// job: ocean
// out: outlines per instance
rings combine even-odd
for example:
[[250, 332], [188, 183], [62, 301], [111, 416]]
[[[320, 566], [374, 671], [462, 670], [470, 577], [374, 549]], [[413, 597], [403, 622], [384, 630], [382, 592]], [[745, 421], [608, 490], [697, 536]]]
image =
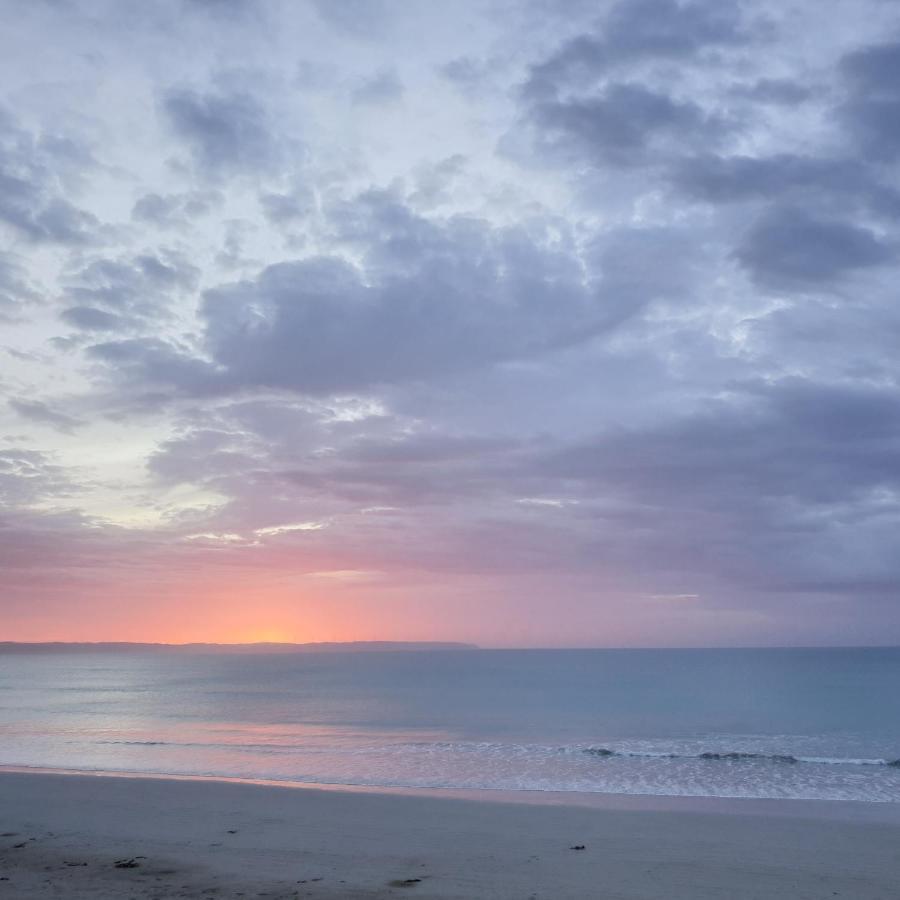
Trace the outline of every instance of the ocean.
[[466, 650], [368, 653], [228, 654], [137, 652], [0, 654], [0, 765], [144, 773], [220, 776], [305, 783], [731, 797], [833, 799], [900, 803], [900, 649], [732, 649], [726, 650]]

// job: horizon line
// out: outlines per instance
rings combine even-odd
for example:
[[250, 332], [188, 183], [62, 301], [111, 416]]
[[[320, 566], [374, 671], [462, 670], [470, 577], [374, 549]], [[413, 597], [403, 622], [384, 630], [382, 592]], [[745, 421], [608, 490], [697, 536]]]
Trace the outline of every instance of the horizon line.
[[441, 647], [476, 650], [719, 650], [866, 649], [900, 649], [900, 643], [870, 644], [725, 644], [703, 645], [481, 645], [470, 641], [448, 640], [405, 640], [373, 639], [369, 640], [292, 642], [288, 641], [260, 641], [238, 642], [196, 641], [176, 642], [158, 641], [98, 640], [36, 640], [32, 641], [0, 640], [0, 647], [67, 647], [72, 646], [101, 647], [105, 646], [179, 648], [205, 647], [218, 648], [241, 648], [348, 647], [362, 645], [375, 646], [382, 645], [432, 648]]

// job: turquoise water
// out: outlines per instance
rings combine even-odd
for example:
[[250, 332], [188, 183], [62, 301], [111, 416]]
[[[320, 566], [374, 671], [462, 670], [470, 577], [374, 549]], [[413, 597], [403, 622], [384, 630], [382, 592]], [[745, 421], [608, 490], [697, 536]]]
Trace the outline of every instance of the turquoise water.
[[900, 719], [900, 649], [807, 649], [799, 650], [475, 650], [426, 652], [218, 655], [176, 653], [37, 653], [0, 655], [0, 764], [141, 772], [212, 775], [326, 783], [744, 797], [782, 797], [900, 802]]

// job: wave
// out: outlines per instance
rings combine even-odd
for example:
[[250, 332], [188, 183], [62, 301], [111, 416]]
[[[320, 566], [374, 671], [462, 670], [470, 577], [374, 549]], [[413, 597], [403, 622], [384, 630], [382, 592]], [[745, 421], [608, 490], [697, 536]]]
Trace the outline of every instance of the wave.
[[582, 750], [586, 754], [600, 758], [618, 757], [624, 758], [671, 759], [694, 759], [710, 761], [766, 761], [775, 763], [792, 764], [802, 763], [828, 765], [882, 766], [900, 769], [900, 758], [891, 760], [885, 759], [865, 759], [797, 756], [792, 754], [772, 754], [742, 751], [708, 751], [692, 754], [661, 752], [614, 750], [603, 747], [590, 747]]
[[[393, 751], [475, 753], [498, 753], [503, 756], [518, 757], [550, 752], [581, 753], [600, 759], [619, 758], [658, 760], [688, 760], [736, 762], [763, 762], [787, 765], [803, 764], [900, 768], [900, 759], [827, 757], [805, 756], [786, 753], [769, 753], [737, 750], [723, 751], [682, 752], [616, 749], [605, 747], [580, 747], [574, 746], [553, 748], [534, 745], [513, 745], [489, 742], [436, 742], [404, 742], [387, 747], [368, 745], [337, 750], [347, 755], [365, 755], [375, 752]], [[125, 746], [199, 748], [224, 750], [268, 756], [301, 754], [308, 755], [331, 754], [338, 749], [333, 747], [320, 747], [298, 744], [225, 743], [207, 742], [175, 742], [159, 740], [98, 740], [97, 744]]]
[[105, 745], [118, 745], [141, 746], [163, 746], [168, 744], [168, 742], [162, 741], [149, 741], [127, 740], [99, 740], [94, 743]]

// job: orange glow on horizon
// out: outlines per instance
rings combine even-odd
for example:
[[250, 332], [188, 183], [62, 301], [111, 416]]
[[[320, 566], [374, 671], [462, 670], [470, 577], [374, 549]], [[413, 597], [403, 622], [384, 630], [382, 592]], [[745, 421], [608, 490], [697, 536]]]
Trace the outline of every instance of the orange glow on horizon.
[[[520, 607], [518, 591], [491, 592], [491, 584], [480, 577], [475, 586], [467, 579], [444, 577], [437, 586], [410, 577], [382, 578], [374, 582], [334, 581], [287, 572], [273, 560], [271, 565], [250, 570], [199, 568], [185, 574], [174, 564], [154, 578], [135, 578], [126, 590], [113, 577], [105, 588], [69, 594], [63, 607], [18, 621], [15, 628], [0, 626], [0, 641], [120, 642], [182, 644], [326, 643], [364, 641], [460, 641], [493, 646], [525, 646], [537, 643], [526, 627], [531, 620]], [[553, 643], [562, 645], [574, 643], [555, 636]], [[549, 635], [542, 636], [541, 646], [551, 641]]]
[[308, 635], [298, 635], [295, 630], [285, 627], [262, 627], [250, 628], [229, 634], [222, 640], [216, 643], [241, 644], [268, 643], [303, 643], [314, 642], [314, 638]]
[[338, 585], [323, 585], [319, 579], [307, 585], [301, 578], [286, 578], [279, 572], [230, 573], [227, 582], [220, 574], [198, 571], [178, 579], [173, 568], [166, 578], [149, 583], [137, 583], [127, 594], [120, 589], [73, 598], [63, 614], [37, 616], [13, 629], [0, 628], [0, 640], [86, 642], [125, 642], [179, 644], [202, 643], [239, 644], [264, 643], [305, 643], [362, 640], [395, 639], [398, 622], [374, 605], [367, 594]]

